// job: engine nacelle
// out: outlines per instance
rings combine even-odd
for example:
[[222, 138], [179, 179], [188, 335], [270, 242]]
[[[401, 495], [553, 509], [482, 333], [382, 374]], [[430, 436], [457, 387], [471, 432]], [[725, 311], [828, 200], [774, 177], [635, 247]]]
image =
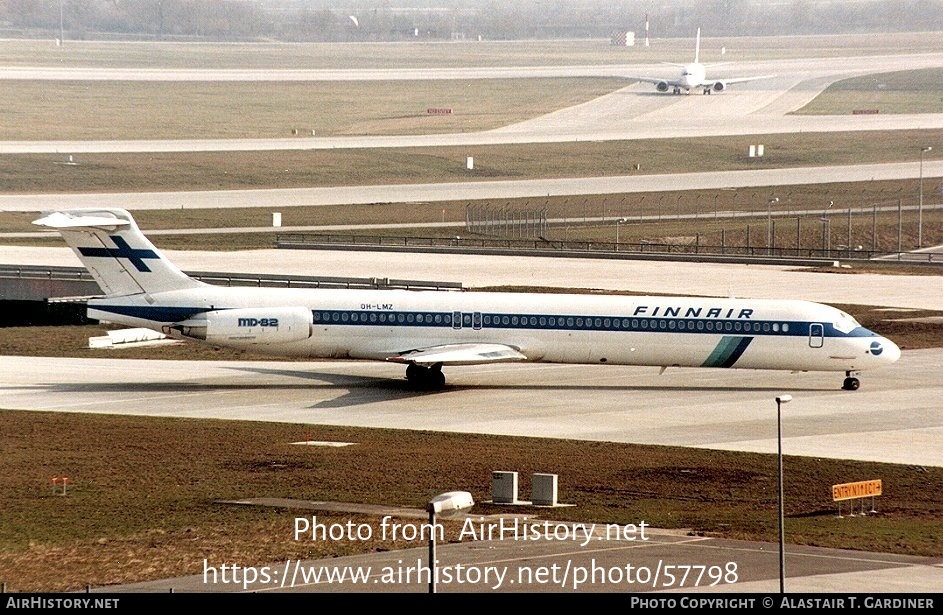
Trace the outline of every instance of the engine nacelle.
[[656, 90], [659, 92], [667, 92], [669, 89], [669, 84], [666, 82], [662, 81], [656, 84]]
[[244, 308], [210, 311], [199, 314], [185, 321], [163, 327], [164, 333], [173, 337], [198, 339], [225, 346], [233, 346], [295, 342], [307, 339], [312, 336], [313, 314], [309, 308], [299, 307], [277, 307], [275, 308]]
[[727, 86], [726, 86], [725, 82], [721, 81], [716, 81], [718, 82], [715, 82], [712, 89], [717, 92], [721, 92], [725, 90]]

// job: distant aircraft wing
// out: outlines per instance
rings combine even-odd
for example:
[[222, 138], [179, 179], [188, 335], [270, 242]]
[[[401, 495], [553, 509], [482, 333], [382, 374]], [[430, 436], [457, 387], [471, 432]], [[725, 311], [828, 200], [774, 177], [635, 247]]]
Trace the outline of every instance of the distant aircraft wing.
[[677, 79], [635, 76], [627, 76], [625, 79], [647, 83], [656, 84], [664, 83], [672, 87], [681, 87], [682, 83]]
[[507, 345], [490, 343], [456, 343], [409, 350], [387, 358], [388, 361], [402, 363], [414, 363], [422, 365], [432, 365], [436, 364], [451, 365], [468, 365], [512, 361], [520, 361], [527, 360], [526, 356], [513, 347]]

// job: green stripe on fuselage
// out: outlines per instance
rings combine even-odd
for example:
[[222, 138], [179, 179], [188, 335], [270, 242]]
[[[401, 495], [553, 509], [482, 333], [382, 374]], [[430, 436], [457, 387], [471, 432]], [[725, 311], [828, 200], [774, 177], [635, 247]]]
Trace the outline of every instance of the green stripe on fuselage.
[[752, 339], [739, 336], [723, 336], [717, 345], [708, 357], [702, 364], [703, 367], [729, 367], [733, 365], [749, 344]]

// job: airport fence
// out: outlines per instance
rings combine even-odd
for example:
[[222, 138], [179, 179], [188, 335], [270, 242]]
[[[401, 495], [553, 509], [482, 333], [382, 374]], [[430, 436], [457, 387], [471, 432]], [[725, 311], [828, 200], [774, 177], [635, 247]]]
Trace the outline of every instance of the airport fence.
[[728, 257], [732, 259], [759, 260], [801, 260], [826, 262], [840, 260], [884, 260], [943, 265], [943, 254], [878, 251], [856, 246], [837, 246], [829, 248], [711, 244], [702, 243], [696, 239], [689, 243], [651, 242], [620, 242], [504, 238], [473, 236], [431, 237], [290, 233], [276, 235], [276, 247], [284, 249], [344, 249], [410, 251], [448, 251], [474, 253], [511, 253], [567, 256], [576, 254], [631, 258], [656, 256], [693, 258], [700, 257]]

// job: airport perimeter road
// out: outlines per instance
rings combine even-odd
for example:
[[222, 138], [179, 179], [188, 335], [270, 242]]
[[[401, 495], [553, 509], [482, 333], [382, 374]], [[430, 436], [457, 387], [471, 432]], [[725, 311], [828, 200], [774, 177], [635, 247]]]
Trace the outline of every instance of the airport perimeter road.
[[680, 446], [768, 453], [776, 453], [776, 395], [787, 393], [794, 397], [783, 416], [783, 454], [943, 467], [943, 416], [938, 407], [943, 394], [943, 350], [906, 351], [895, 365], [861, 374], [862, 388], [853, 392], [840, 390], [843, 373], [790, 373], [741, 370], [669, 368], [663, 375], [654, 367], [511, 364], [446, 369], [447, 389], [432, 394], [409, 391], [401, 365], [369, 362], [238, 362], [0, 357], [0, 391], [5, 409], [205, 418], [474, 433]]

